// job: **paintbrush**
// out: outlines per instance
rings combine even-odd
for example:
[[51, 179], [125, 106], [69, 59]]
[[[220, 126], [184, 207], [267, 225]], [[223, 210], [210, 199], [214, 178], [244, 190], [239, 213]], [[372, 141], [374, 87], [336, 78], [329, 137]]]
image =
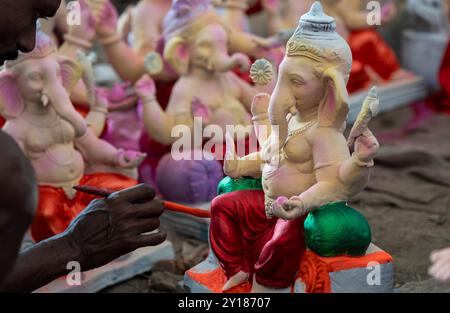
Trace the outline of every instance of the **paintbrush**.
[[[210, 218], [210, 212], [202, 209], [189, 207], [187, 206], [168, 201], [163, 201], [166, 209], [170, 211], [179, 213], [186, 214], [202, 218]], [[72, 187], [79, 192], [80, 192], [100, 197], [106, 198], [113, 193], [118, 191], [114, 191], [102, 188], [95, 187], [91, 186], [82, 185], [79, 185]]]

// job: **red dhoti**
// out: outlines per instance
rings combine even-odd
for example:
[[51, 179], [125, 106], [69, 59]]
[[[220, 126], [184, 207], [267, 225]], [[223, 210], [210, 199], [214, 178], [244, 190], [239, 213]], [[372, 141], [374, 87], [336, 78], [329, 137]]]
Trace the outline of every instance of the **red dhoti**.
[[264, 192], [260, 190], [243, 190], [225, 194], [214, 199], [211, 206], [210, 245], [228, 278], [241, 271], [254, 275], [258, 283], [273, 288], [284, 288], [290, 286], [294, 282], [300, 267], [300, 263], [306, 249], [303, 224], [306, 216], [290, 221], [275, 218], [267, 219], [265, 212]]
[[[62, 188], [58, 188], [50, 186], [43, 185], [39, 187], [39, 201], [37, 211], [33, 221], [31, 230], [33, 239], [37, 242], [46, 239], [62, 232], [67, 228], [70, 223], [93, 199], [98, 198], [95, 196], [78, 192], [73, 199], [69, 199]], [[79, 185], [87, 185], [116, 190], [121, 190], [136, 185], [138, 181], [120, 174], [110, 173], [97, 173], [90, 175], [85, 175], [80, 181]]]

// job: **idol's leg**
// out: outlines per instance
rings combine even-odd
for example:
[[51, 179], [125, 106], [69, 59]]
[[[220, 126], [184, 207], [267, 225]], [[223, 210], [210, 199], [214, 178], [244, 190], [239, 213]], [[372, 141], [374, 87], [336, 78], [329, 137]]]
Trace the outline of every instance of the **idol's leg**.
[[218, 197], [213, 200], [211, 207], [210, 244], [215, 254], [229, 281], [224, 289], [228, 289], [237, 285], [247, 280], [249, 276], [253, 271], [253, 265], [255, 261], [255, 250], [258, 256], [262, 246], [266, 241], [265, 237], [273, 224], [267, 220], [264, 211], [264, 195], [263, 191], [255, 190], [244, 190], [225, 194]]
[[304, 225], [303, 224], [306, 216], [290, 221], [278, 219], [272, 238], [266, 243], [262, 250], [258, 261], [255, 267], [255, 281], [260, 285], [278, 289], [289, 287], [295, 280], [296, 275], [300, 267], [301, 260], [306, 250], [306, 245], [304, 237]]

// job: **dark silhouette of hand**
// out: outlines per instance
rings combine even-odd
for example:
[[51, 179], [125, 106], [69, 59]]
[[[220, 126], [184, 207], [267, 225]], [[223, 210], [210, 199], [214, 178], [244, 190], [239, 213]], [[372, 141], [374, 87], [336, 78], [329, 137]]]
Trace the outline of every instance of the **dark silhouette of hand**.
[[159, 232], [149, 234], [160, 226], [159, 217], [164, 212], [164, 206], [161, 200], [156, 199], [154, 190], [148, 185], [142, 184], [111, 194], [107, 199], [97, 199], [91, 202], [89, 206], [75, 218], [63, 235], [66, 237], [71, 248], [76, 250], [77, 260], [80, 264], [83, 271], [101, 266], [123, 255], [142, 247], [158, 245], [166, 239], [166, 234]]

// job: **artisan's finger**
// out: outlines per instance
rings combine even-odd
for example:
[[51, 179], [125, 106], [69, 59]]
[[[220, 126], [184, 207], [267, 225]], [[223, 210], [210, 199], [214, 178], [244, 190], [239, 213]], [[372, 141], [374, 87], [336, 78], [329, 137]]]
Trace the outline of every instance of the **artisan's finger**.
[[164, 203], [158, 199], [154, 199], [154, 200], [142, 203], [136, 204], [135, 204], [130, 208], [134, 211], [133, 212], [132, 216], [139, 218], [157, 217], [162, 215], [164, 213], [165, 209]]
[[129, 228], [133, 233], [137, 234], [141, 234], [150, 232], [155, 230], [159, 228], [160, 224], [160, 220], [157, 218], [145, 218], [143, 219], [136, 219], [129, 227]]
[[148, 246], [154, 246], [158, 245], [162, 243], [166, 240], [167, 235], [165, 233], [161, 232], [158, 232], [150, 234], [142, 235], [137, 236], [135, 240], [135, 246], [138, 248]]
[[108, 198], [115, 198], [128, 201], [130, 203], [140, 203], [144, 201], [148, 201], [153, 199], [155, 197], [155, 193], [154, 189], [150, 186], [146, 184], [140, 184], [133, 187], [128, 188], [114, 193]]

